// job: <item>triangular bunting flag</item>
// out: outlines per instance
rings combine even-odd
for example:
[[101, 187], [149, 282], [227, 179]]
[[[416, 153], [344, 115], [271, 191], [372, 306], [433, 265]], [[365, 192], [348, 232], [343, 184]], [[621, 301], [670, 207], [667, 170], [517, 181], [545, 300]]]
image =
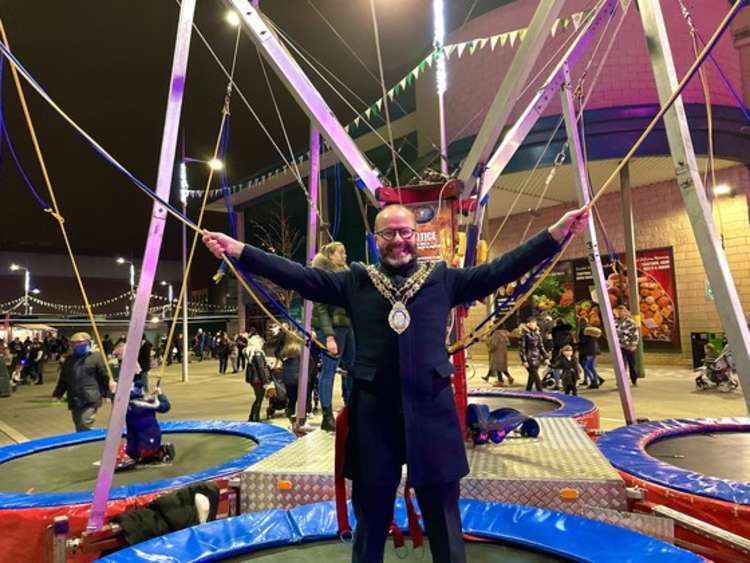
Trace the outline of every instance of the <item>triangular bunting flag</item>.
[[456, 48], [456, 46], [454, 45], [448, 45], [443, 48], [443, 50], [445, 54], [446, 60], [449, 58]]
[[518, 34], [518, 30], [514, 30], [514, 31], [509, 32], [509, 42], [511, 47], [513, 47], [517, 36]]
[[423, 73], [426, 71], [427, 67], [427, 63], [424, 59], [418, 66], [419, 71], [422, 73]]
[[495, 48], [500, 38], [500, 35], [494, 35], [496, 36], [492, 36], [490, 42], [492, 52]]
[[484, 48], [489, 40], [489, 38], [483, 38], [479, 40], [479, 46], [482, 50]]
[[417, 67], [411, 71], [410, 76], [414, 78], [415, 79], [417, 79], [419, 75], [419, 68]]
[[572, 15], [572, 19], [575, 31], [576, 30], [578, 30], [580, 26], [581, 22], [583, 18], [583, 14], [584, 13], [580, 12]]
[[458, 57], [461, 58], [464, 51], [467, 45], [468, 44], [464, 42], [457, 45], [457, 47]]
[[474, 41], [471, 41], [469, 44], [469, 54], [472, 55], [473, 55], [478, 45], [478, 43]]
[[426, 60], [428, 67], [431, 67], [435, 59], [434, 54], [429, 55]]
[[378, 111], [380, 111], [382, 107], [383, 103], [383, 101], [384, 100], [380, 99], [376, 102], [375, 106]]
[[562, 19], [562, 29], [565, 30], [566, 30], [570, 23], [570, 22], [569, 18], [565, 17], [563, 18]]
[[524, 38], [527, 31], [527, 29], [525, 28], [519, 31], [519, 41], [523, 41]]
[[561, 20], [559, 18], [554, 21], [554, 22], [551, 29], [551, 36], [554, 37], [555, 37], [557, 30]]
[[398, 85], [402, 90], [406, 88], [407, 83], [407, 79], [405, 78], [403, 78], [399, 83]]
[[389, 100], [393, 101], [395, 93], [395, 89], [396, 88], [392, 89], [387, 92], [387, 96]]
[[505, 46], [508, 40], [508, 33], [503, 33], [505, 34], [501, 34], [500, 39], [500, 43], [501, 47]]

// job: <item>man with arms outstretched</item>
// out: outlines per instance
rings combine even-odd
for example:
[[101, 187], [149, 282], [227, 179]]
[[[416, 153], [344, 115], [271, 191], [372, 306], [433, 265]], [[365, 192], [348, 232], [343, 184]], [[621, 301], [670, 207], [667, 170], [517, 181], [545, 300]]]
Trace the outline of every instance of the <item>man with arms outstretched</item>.
[[417, 262], [414, 212], [401, 205], [390, 205], [379, 212], [374, 223], [381, 263], [375, 266], [353, 263], [348, 271], [330, 272], [305, 267], [218, 233], [206, 232], [202, 240], [214, 255], [236, 258], [245, 271], [267, 278], [283, 288], [296, 291], [310, 301], [345, 307], [356, 334], [356, 358], [353, 371], [354, 385], [351, 397], [345, 475], [353, 481], [352, 500], [357, 520], [352, 561], [356, 563], [377, 563], [381, 562], [403, 464], [407, 463], [409, 479], [415, 488], [435, 563], [459, 563], [466, 562], [458, 504], [460, 480], [469, 470], [450, 378], [454, 371], [445, 346], [445, 331], [451, 308], [485, 297], [501, 286], [518, 278], [556, 251], [567, 232], [580, 233], [588, 216], [585, 210], [570, 211], [554, 224], [519, 247], [482, 266], [462, 269], [448, 268], [445, 263], [429, 264]]

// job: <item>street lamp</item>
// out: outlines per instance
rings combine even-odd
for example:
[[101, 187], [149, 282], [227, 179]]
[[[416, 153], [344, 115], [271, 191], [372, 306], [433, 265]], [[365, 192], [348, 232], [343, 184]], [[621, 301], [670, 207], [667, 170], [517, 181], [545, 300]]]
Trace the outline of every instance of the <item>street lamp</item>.
[[15, 271], [24, 270], [24, 300], [25, 316], [28, 316], [30, 314], [29, 305], [30, 279], [30, 273], [28, 269], [15, 263], [10, 265], [10, 270]]
[[116, 260], [117, 264], [123, 265], [124, 264], [129, 264], [129, 280], [131, 296], [134, 295], [135, 277], [135, 266], [133, 262], [127, 260], [122, 257], [118, 257]]

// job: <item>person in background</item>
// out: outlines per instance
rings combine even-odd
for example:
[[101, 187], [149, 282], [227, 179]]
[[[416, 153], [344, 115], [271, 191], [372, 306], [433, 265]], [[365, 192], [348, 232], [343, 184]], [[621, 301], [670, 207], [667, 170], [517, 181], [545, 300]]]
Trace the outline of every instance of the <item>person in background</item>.
[[603, 332], [597, 327], [589, 326], [586, 319], [582, 317], [578, 340], [579, 356], [579, 361], [584, 373], [584, 384], [587, 384], [589, 389], [597, 389], [605, 380], [598, 373], [596, 369], [596, 359], [599, 353], [599, 341]]
[[162, 392], [159, 380], [153, 393], [148, 395], [140, 384], [135, 383], [130, 393], [130, 398], [126, 415], [126, 447], [118, 453], [117, 470], [129, 469], [138, 464], [153, 462], [171, 462], [175, 456], [175, 446], [170, 443], [162, 443], [162, 434], [156, 414], [169, 412], [171, 406], [167, 396]]
[[227, 370], [228, 360], [230, 351], [229, 349], [230, 345], [227, 337], [223, 333], [217, 336], [218, 340], [215, 347], [215, 353], [219, 360], [219, 374], [225, 374]]
[[91, 336], [83, 331], [73, 335], [70, 340], [72, 352], [63, 362], [58, 380], [53, 393], [53, 398], [60, 399], [66, 394], [68, 406], [77, 432], [90, 430], [94, 424], [97, 411], [101, 405], [103, 399], [113, 397], [115, 385], [114, 381], [110, 382], [101, 353], [91, 351]]
[[271, 381], [270, 372], [265, 356], [262, 350], [252, 350], [247, 360], [245, 370], [245, 381], [252, 386], [254, 391], [254, 400], [251, 406], [248, 421], [253, 422], [260, 422], [260, 414], [263, 400], [265, 393], [265, 386]]
[[[341, 362], [349, 373], [353, 369], [355, 348], [354, 335], [350, 320], [344, 308], [316, 302], [313, 308], [312, 326], [317, 332], [318, 338], [326, 344], [326, 348], [330, 356], [323, 355], [318, 387], [323, 414], [321, 429], [328, 431], [335, 431], [335, 421], [332, 408], [332, 398], [335, 374]], [[348, 271], [346, 247], [341, 242], [332, 242], [323, 246], [312, 262], [313, 267], [329, 272]], [[345, 376], [342, 380], [342, 396], [348, 401], [350, 390], [350, 378]]]
[[503, 386], [503, 375], [507, 376], [509, 385], [513, 385], [514, 381], [508, 370], [508, 360], [507, 349], [510, 342], [508, 330], [500, 329], [494, 331], [486, 341], [488, 350], [489, 368], [488, 373], [482, 378], [487, 382], [494, 374], [497, 378], [496, 386]]
[[[573, 342], [572, 327], [561, 318], [558, 318], [555, 322], [555, 324], [551, 331], [552, 341], [551, 361], [553, 365], [557, 360], [563, 347], [568, 345], [572, 346]], [[549, 367], [554, 379], [554, 390], [560, 390], [560, 372], [555, 368]]]
[[629, 309], [623, 305], [617, 306], [618, 317], [616, 321], [616, 330], [624, 361], [628, 369], [631, 382], [633, 386], [637, 386], [638, 374], [636, 368], [635, 355], [640, 339], [640, 332], [638, 327], [632, 319]]
[[526, 390], [529, 391], [534, 388], [538, 391], [542, 391], [542, 386], [540, 377], [538, 371], [541, 366], [543, 366], [548, 356], [543, 344], [542, 336], [535, 317], [530, 317], [526, 322], [526, 324], [521, 326], [521, 334], [519, 344], [519, 353], [522, 364], [528, 373], [528, 377], [526, 386]]
[[248, 333], [241, 333], [236, 336], [237, 355], [237, 370], [241, 371], [245, 369], [246, 365], [247, 357], [246, 352], [246, 348], [248, 344]]
[[570, 345], [564, 345], [561, 349], [557, 359], [550, 365], [559, 371], [564, 392], [567, 395], [577, 395], [577, 383], [580, 373], [580, 367], [574, 355], [573, 347]]
[[203, 361], [204, 354], [206, 342], [206, 336], [202, 329], [203, 328], [199, 328], [194, 340], [194, 350], [196, 357], [198, 361]]
[[138, 383], [143, 389], [146, 392], [148, 392], [148, 375], [151, 368], [152, 350], [152, 345], [144, 335], [142, 337], [137, 359], [141, 371], [135, 376], [134, 381]]
[[229, 340], [229, 361], [232, 368], [232, 372], [233, 374], [238, 372], [239, 357], [241, 356], [239, 348], [239, 343], [240, 335], [238, 335], [233, 339]]
[[110, 334], [105, 334], [104, 338], [102, 343], [105, 360], [110, 357], [112, 353], [114, 348], [114, 344], [110, 338]]

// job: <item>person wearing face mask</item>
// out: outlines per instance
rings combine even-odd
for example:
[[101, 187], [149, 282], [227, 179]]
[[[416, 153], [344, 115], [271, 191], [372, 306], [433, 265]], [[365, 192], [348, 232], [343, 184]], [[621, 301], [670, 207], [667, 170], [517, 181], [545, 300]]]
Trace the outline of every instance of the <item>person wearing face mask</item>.
[[312, 301], [346, 308], [356, 336], [356, 357], [352, 373], [354, 380], [349, 406], [349, 427], [345, 458], [345, 476], [352, 480], [352, 502], [358, 525], [354, 534], [352, 562], [371, 563], [382, 561], [403, 464], [407, 464], [409, 479], [415, 490], [429, 539], [434, 562], [461, 563], [466, 561], [458, 502], [460, 480], [469, 470], [451, 382], [453, 368], [445, 343], [445, 329], [452, 308], [489, 296], [501, 286], [521, 277], [545, 258], [555, 254], [567, 233], [582, 233], [588, 213], [584, 208], [566, 213], [557, 223], [528, 240], [521, 246], [479, 267], [449, 268], [444, 262], [430, 263], [417, 261], [415, 214], [403, 205], [388, 205], [376, 215], [374, 229], [380, 260], [378, 265], [351, 264], [348, 270], [330, 272], [304, 266], [217, 233], [204, 231], [203, 242], [216, 257], [225, 255], [239, 260], [242, 269], [265, 278]]
[[53, 392], [53, 398], [60, 399], [66, 394], [68, 406], [77, 432], [90, 430], [94, 424], [97, 411], [101, 405], [104, 398], [112, 398], [114, 390], [114, 382], [110, 382], [103, 359], [100, 353], [91, 351], [91, 336], [83, 331], [73, 335], [70, 340], [72, 352], [62, 363], [60, 374], [55, 388]]

